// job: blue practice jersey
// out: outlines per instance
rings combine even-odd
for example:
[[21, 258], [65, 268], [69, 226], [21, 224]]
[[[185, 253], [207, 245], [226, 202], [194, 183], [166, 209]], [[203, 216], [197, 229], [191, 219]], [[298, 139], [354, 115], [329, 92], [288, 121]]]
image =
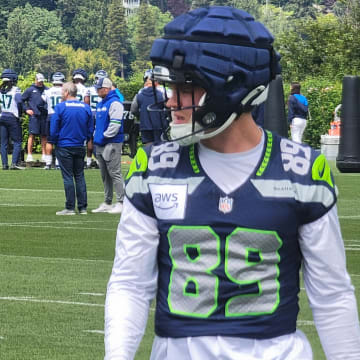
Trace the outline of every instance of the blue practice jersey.
[[325, 157], [309, 147], [280, 137], [267, 131], [263, 156], [246, 182], [227, 195], [206, 175], [199, 162], [197, 145], [182, 147], [174, 142], [141, 148], [132, 163], [126, 181], [126, 196], [140, 212], [157, 219], [160, 237], [158, 256], [159, 274], [156, 307], [155, 330], [157, 335], [163, 337], [210, 336], [217, 335], [264, 339], [295, 332], [298, 312], [299, 273], [302, 257], [298, 241], [298, 232], [301, 225], [315, 221], [325, 214], [336, 202], [336, 189], [330, 169]]

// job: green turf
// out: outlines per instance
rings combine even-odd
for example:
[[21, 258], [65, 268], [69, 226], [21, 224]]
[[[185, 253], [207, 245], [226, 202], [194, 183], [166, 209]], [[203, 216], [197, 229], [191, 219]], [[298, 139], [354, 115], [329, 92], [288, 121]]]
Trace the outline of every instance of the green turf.
[[[116, 230], [120, 215], [100, 214], [79, 215], [64, 217], [55, 216], [55, 212], [64, 208], [64, 194], [60, 171], [45, 171], [39, 168], [20, 171], [0, 171], [0, 356], [1, 360], [103, 359], [104, 353], [103, 339], [104, 305], [106, 286], [111, 269], [114, 252]], [[348, 268], [356, 288], [360, 287], [360, 264], [358, 257], [360, 246], [360, 229], [359, 225], [360, 213], [360, 174], [340, 174], [332, 163], [339, 191], [338, 207], [347, 254]], [[300, 293], [301, 312], [299, 318], [299, 326], [307, 335], [313, 347], [315, 360], [325, 360], [312, 320], [312, 316], [307, 303], [305, 292]], [[103, 191], [99, 170], [86, 170], [89, 210], [98, 206], [103, 200]], [[151, 310], [146, 333], [137, 354], [136, 359], [141, 360], [149, 358], [153, 336], [153, 310]], [[124, 173], [128, 165], [123, 165]]]

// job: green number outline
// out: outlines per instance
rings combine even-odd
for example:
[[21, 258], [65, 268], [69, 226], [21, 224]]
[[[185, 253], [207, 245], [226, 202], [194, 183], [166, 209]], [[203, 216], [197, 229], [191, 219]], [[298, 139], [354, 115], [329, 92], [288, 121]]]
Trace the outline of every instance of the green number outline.
[[[170, 279], [168, 287], [168, 305], [171, 312], [175, 314], [183, 315], [200, 318], [207, 318], [217, 309], [218, 305], [218, 294], [219, 280], [216, 275], [212, 274], [212, 270], [213, 270], [219, 266], [221, 261], [220, 252], [220, 238], [213, 230], [210, 226], [180, 226], [174, 225], [170, 227], [168, 233], [169, 253], [172, 263], [172, 267], [170, 275]], [[173, 275], [177, 268], [177, 265], [172, 255], [171, 232], [176, 229], [186, 230], [201, 229], [208, 229], [209, 233], [213, 235], [217, 243], [216, 247], [217, 251], [217, 261], [215, 265], [206, 269], [205, 273], [206, 273], [215, 278], [214, 300], [214, 304], [212, 308], [205, 314], [190, 313], [181, 311], [174, 308], [171, 302], [171, 288]], [[198, 282], [192, 277], [188, 277], [184, 285], [183, 290], [183, 295], [188, 296], [197, 297], [199, 294], [198, 286]], [[190, 280], [195, 282], [197, 291], [196, 294], [186, 293], [185, 289]], [[192, 244], [184, 244], [183, 250], [190, 246], [195, 246]], [[197, 262], [200, 259], [200, 255], [196, 259]], [[186, 257], [189, 259], [187, 254], [185, 253]]]
[[[218, 307], [219, 277], [211, 272], [220, 265], [221, 261], [220, 246], [220, 238], [210, 226], [184, 226], [172, 225], [168, 232], [169, 255], [172, 262], [172, 266], [168, 288], [168, 295], [167, 300], [169, 308], [172, 313], [182, 315], [200, 318], [208, 318]], [[278, 264], [280, 260], [279, 250], [284, 244], [276, 231], [270, 231], [237, 227], [231, 234], [226, 237], [225, 242], [225, 260], [224, 269], [226, 275], [230, 281], [236, 284], [241, 285], [257, 284], [259, 292], [250, 294], [243, 294], [229, 298], [225, 305], [225, 317], [254, 316], [260, 316], [274, 313], [280, 304], [280, 285], [279, 278], [280, 272]], [[214, 265], [206, 269], [204, 273], [215, 278], [214, 300], [214, 304], [210, 310], [205, 314], [201, 314], [177, 310], [171, 303], [171, 298], [173, 278], [175, 272], [178, 266], [172, 254], [173, 247], [171, 241], [171, 234], [175, 229], [188, 230], [207, 229], [216, 241], [217, 261]], [[270, 311], [256, 312], [236, 313], [230, 312], [229, 308], [232, 302], [238, 298], [253, 297], [257, 297], [262, 295], [262, 291], [261, 280], [255, 280], [243, 281], [235, 279], [230, 273], [228, 269], [228, 262], [229, 244], [232, 237], [240, 231], [273, 235], [279, 244], [275, 252], [278, 262], [274, 264], [275, 268], [276, 300]], [[244, 260], [247, 266], [251, 267], [263, 263], [263, 258], [261, 249], [246, 247]], [[195, 277], [188, 275], [182, 289], [183, 296], [188, 296], [195, 297], [199, 296], [199, 284]], [[185, 244], [183, 246], [183, 251], [187, 260], [191, 263], [195, 263], [201, 258], [200, 245], [196, 244]], [[199, 254], [195, 259], [191, 259], [188, 255], [187, 248], [196, 248]], [[249, 256], [250, 252], [258, 252], [260, 260], [257, 262], [249, 261]], [[187, 285], [191, 282], [195, 283], [196, 293], [191, 293], [186, 292]]]
[[[228, 270], [228, 252], [229, 244], [231, 237], [235, 234], [240, 231], [247, 232], [252, 232], [266, 234], [273, 234], [278, 241], [279, 246], [276, 252], [279, 264], [280, 260], [280, 256], [278, 251], [282, 246], [283, 243], [276, 231], [270, 231], [237, 227], [231, 234], [226, 237], [225, 252], [225, 274], [227, 275], [228, 279], [237, 284], [242, 285], [248, 285], [256, 283], [258, 287], [259, 291], [258, 293], [244, 294], [232, 297], [226, 302], [225, 307], [225, 315], [228, 317], [253, 316], [257, 316], [271, 314], [276, 311], [279, 305], [280, 301], [280, 296], [279, 292], [280, 288], [280, 284], [278, 279], [280, 274], [279, 267], [276, 263], [275, 265], [276, 271], [276, 279], [275, 279], [277, 291], [276, 294], [276, 301], [273, 307], [270, 311], [266, 312], [231, 313], [229, 310], [229, 307], [234, 300], [238, 298], [251, 297], [256, 297], [262, 295], [262, 288], [260, 280], [256, 281], [252, 280], [248, 281], [240, 281], [232, 277]], [[261, 249], [246, 248], [246, 257], [245, 261], [249, 266], [253, 266], [261, 263], [263, 261], [254, 264], [254, 263], [248, 261], [248, 256], [249, 252], [248, 249], [252, 251], [258, 251], [260, 255], [260, 259], [262, 259]]]
[[9, 110], [11, 105], [13, 96], [8, 94], [2, 94], [1, 98], [0, 103], [3, 104], [3, 108], [6, 110]]

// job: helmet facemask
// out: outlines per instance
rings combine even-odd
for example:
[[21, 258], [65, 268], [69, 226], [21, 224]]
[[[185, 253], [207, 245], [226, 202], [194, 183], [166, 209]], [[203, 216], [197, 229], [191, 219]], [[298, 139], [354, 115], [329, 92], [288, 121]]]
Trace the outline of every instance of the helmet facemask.
[[[169, 119], [171, 117], [170, 128], [170, 141], [175, 141], [184, 146], [192, 144], [215, 136], [219, 134], [229, 127], [233, 122], [242, 112], [251, 110], [253, 106], [257, 105], [266, 99], [267, 89], [265, 86], [259, 86], [248, 94], [235, 110], [233, 107], [224, 112], [224, 109], [218, 110], [216, 105], [220, 99], [218, 99], [205, 90], [197, 103], [195, 100], [195, 88], [198, 87], [202, 88], [202, 86], [196, 84], [196, 81], [192, 81], [190, 74], [185, 75], [178, 71], [172, 71], [163, 66], [155, 66], [153, 73], [153, 88], [155, 89], [154, 80], [163, 85], [165, 89], [169, 85], [174, 87], [176, 92], [177, 106], [166, 107], [167, 99], [167, 93], [165, 90], [165, 100], [161, 107], [156, 99], [156, 93], [154, 89], [155, 99], [155, 104], [148, 107], [148, 111], [167, 111]], [[173, 121], [177, 111], [192, 110], [191, 116], [188, 122], [178, 124]], [[191, 92], [192, 104], [187, 106], [183, 107], [179, 88], [189, 87], [188, 91]]]
[[[192, 124], [193, 135], [197, 133], [195, 139], [199, 140], [215, 136], [225, 130], [237, 118], [244, 113], [251, 112], [254, 106], [263, 102], [266, 97], [266, 88], [271, 81], [280, 72], [279, 57], [273, 49], [273, 37], [263, 24], [256, 22], [250, 14], [235, 8], [224, 6], [213, 6], [205, 8], [199, 8], [179, 16], [165, 26], [163, 37], [155, 40], [151, 49], [150, 58], [154, 66], [155, 78], [161, 82], [162, 78], [166, 83], [187, 84], [205, 89], [206, 95], [201, 104], [193, 103]], [[171, 108], [171, 112], [179, 111], [179, 109]], [[198, 123], [200, 131], [195, 129]], [[157, 67], [162, 71], [156, 71]]]

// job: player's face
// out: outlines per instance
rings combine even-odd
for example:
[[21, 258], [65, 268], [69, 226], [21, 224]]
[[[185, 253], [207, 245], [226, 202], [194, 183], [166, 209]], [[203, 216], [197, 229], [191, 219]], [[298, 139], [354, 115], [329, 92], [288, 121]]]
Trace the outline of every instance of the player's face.
[[99, 88], [98, 90], [97, 88], [97, 93], [99, 97], [104, 98], [105, 98], [111, 89], [107, 88]]
[[[192, 106], [199, 104], [200, 99], [205, 92], [205, 90], [199, 87], [194, 87], [190, 85], [182, 85], [171, 85], [171, 96], [165, 105], [174, 111], [171, 112], [172, 116], [172, 122], [176, 124], [190, 123], [193, 111]], [[181, 110], [176, 110], [180, 104]], [[193, 92], [194, 94], [194, 103], [193, 100]]]

